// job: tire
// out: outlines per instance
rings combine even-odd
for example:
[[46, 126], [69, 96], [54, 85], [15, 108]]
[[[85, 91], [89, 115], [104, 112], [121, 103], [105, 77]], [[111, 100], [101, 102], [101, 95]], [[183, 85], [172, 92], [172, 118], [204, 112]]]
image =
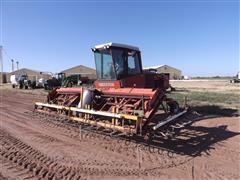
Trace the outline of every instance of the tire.
[[30, 82], [30, 86], [33, 90], [34, 89], [37, 87], [37, 84], [34, 80], [31, 84]]
[[13, 83], [12, 88], [15, 88], [15, 85]]
[[174, 100], [173, 100], [168, 103], [169, 109], [171, 114], [175, 114], [179, 112], [180, 108], [178, 102]]
[[31, 89], [35, 89], [36, 87], [36, 85], [35, 84], [31, 84], [30, 88], [31, 86]]

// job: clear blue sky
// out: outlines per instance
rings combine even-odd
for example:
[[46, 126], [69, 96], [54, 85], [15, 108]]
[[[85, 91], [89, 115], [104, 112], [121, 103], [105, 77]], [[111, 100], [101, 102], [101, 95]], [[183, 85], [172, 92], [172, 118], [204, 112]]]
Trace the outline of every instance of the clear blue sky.
[[[143, 66], [152, 66], [166, 64], [181, 69], [183, 74], [192, 76], [235, 75], [239, 69], [239, 2], [230, 0], [222, 1], [209, 1], [203, 0], [193, 1], [117, 1], [74, 1], [70, 2], [44, 1], [7, 1], [1, 0], [1, 43], [7, 52], [9, 57], [20, 61], [20, 67], [25, 67], [38, 70], [57, 72], [73, 66], [82, 64], [88, 66], [95, 67], [92, 53], [90, 48], [94, 45], [111, 41], [121, 43], [125, 43], [138, 46], [142, 52]], [[8, 72], [11, 68], [10, 59], [4, 53], [4, 70]]]

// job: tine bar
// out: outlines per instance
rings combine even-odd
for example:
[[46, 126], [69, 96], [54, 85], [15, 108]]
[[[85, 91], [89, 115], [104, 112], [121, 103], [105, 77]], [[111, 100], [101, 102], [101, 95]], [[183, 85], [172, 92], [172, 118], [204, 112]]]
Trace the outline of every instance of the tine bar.
[[169, 117], [164, 121], [159, 122], [158, 124], [153, 127], [153, 130], [155, 130], [159, 128], [172, 121], [179, 117], [187, 112], [187, 110], [185, 110], [175, 115]]

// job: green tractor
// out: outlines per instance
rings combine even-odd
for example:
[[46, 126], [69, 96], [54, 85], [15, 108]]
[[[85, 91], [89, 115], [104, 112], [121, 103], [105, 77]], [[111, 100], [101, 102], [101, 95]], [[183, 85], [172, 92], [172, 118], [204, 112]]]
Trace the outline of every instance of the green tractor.
[[45, 81], [44, 85], [44, 89], [47, 90], [51, 90], [55, 88], [56, 87], [60, 87], [65, 78], [65, 73], [57, 73], [59, 74], [54, 74], [56, 75], [52, 76], [52, 78]]
[[84, 77], [80, 74], [74, 74], [70, 75], [66, 77], [65, 78], [62, 83], [62, 87], [69, 87], [80, 86], [84, 84], [91, 84], [93, 83], [92, 80], [91, 81], [88, 77]]
[[44, 85], [44, 89], [47, 90], [51, 90], [56, 87], [69, 87], [80, 86], [84, 84], [92, 85], [90, 84], [92, 84], [94, 80], [87, 77], [85, 77], [80, 74], [73, 74], [68, 76], [67, 77], [65, 73], [58, 73], [53, 78], [46, 81]]

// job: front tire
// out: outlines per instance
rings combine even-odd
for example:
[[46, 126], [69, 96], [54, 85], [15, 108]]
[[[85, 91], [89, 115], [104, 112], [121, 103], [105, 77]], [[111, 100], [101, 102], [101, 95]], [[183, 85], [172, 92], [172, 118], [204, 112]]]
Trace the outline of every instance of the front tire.
[[174, 100], [170, 99], [167, 103], [168, 107], [169, 105], [169, 110], [171, 114], [176, 114], [180, 111], [180, 107], [178, 102]]
[[19, 84], [18, 88], [21, 89], [23, 88], [23, 84]]

